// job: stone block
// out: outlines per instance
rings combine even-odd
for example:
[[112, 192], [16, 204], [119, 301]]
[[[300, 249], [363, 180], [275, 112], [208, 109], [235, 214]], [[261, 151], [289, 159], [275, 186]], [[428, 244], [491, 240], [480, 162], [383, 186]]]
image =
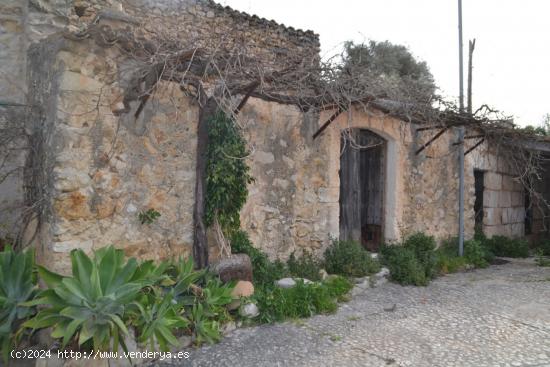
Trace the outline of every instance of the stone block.
[[499, 191], [490, 190], [486, 190], [484, 191], [483, 200], [483, 206], [487, 208], [494, 208], [499, 207]]
[[525, 217], [525, 208], [523, 207], [514, 207], [508, 209], [509, 221], [509, 223], [524, 223]]
[[523, 237], [524, 235], [524, 224], [523, 222], [521, 223], [515, 223], [510, 225], [510, 236], [516, 238]]
[[484, 208], [484, 214], [483, 223], [486, 225], [490, 226], [499, 225], [503, 222], [501, 221], [502, 213], [502, 209], [500, 208]]
[[519, 191], [518, 189], [518, 185], [521, 187], [518, 180], [513, 177], [509, 175], [502, 175], [502, 189], [508, 191]]
[[500, 234], [500, 225], [492, 225], [494, 226], [488, 225], [484, 225], [483, 228], [483, 232], [486, 237], [490, 238], [492, 237]]
[[252, 265], [249, 256], [245, 254], [234, 254], [227, 258], [221, 259], [211, 264], [210, 269], [213, 272], [218, 275], [223, 282], [228, 282], [232, 280], [239, 280], [252, 281]]
[[332, 187], [328, 188], [320, 188], [318, 192], [319, 200], [322, 203], [338, 203], [339, 201], [339, 187]]
[[493, 172], [486, 172], [484, 176], [484, 186], [486, 189], [497, 190], [501, 190], [502, 188], [502, 183], [503, 177], [501, 174]]
[[524, 204], [524, 197], [523, 192], [522, 192], [515, 191], [511, 193], [511, 205], [514, 207], [519, 206], [523, 206]]
[[102, 83], [94, 79], [75, 72], [69, 71], [65, 71], [61, 77], [60, 86], [60, 90], [65, 91], [82, 91], [94, 93], [99, 93], [102, 86]]
[[88, 174], [77, 170], [71, 167], [66, 167], [62, 168], [58, 167], [54, 169], [55, 181], [54, 186], [56, 190], [63, 192], [68, 192], [75, 191], [81, 188], [87, 187], [91, 182], [91, 180]]
[[93, 244], [92, 240], [83, 241], [79, 240], [69, 240], [71, 241], [56, 242], [52, 243], [51, 247], [54, 252], [62, 253], [66, 253], [71, 251], [75, 249], [80, 249], [86, 251], [91, 251]]
[[511, 206], [511, 192], [509, 191], [500, 191], [498, 195], [498, 206], [504, 208], [512, 207]]

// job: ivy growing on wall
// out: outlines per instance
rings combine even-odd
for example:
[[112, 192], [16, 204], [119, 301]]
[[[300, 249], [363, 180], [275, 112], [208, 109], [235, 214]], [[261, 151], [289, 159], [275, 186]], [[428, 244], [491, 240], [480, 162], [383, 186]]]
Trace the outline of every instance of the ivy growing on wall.
[[250, 169], [246, 163], [245, 158], [249, 153], [246, 147], [246, 143], [241, 134], [239, 128], [233, 119], [222, 112], [218, 112], [209, 122], [208, 136], [209, 140], [207, 155], [206, 182], [205, 224], [209, 227], [218, 223], [220, 228], [224, 235], [229, 235], [240, 228], [240, 212], [247, 199], [248, 192], [247, 185], [254, 180], [249, 173]]

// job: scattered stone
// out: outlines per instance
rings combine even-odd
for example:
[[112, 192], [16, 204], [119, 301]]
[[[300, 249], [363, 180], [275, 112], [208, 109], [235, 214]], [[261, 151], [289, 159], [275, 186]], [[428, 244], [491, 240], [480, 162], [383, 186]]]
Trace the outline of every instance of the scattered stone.
[[378, 253], [371, 253], [371, 258], [376, 259], [380, 256], [379, 255]]
[[377, 273], [375, 275], [376, 278], [387, 278], [389, 276], [390, 272], [388, 268], [386, 267], [382, 267], [380, 271]]
[[280, 287], [281, 288], [291, 288], [295, 286], [296, 285], [296, 281], [294, 279], [290, 278], [284, 278], [275, 282], [276, 286]]
[[250, 318], [254, 318], [258, 316], [259, 314], [259, 310], [255, 303], [249, 303], [247, 304], [246, 304], [241, 307], [239, 312], [242, 317]]
[[320, 269], [319, 273], [321, 280], [326, 280], [329, 276], [325, 269]]
[[238, 281], [233, 290], [231, 294], [234, 299], [226, 308], [231, 311], [236, 309], [240, 307], [242, 297], [248, 297], [254, 294], [254, 287], [252, 283], [248, 281]]
[[234, 254], [229, 257], [221, 259], [211, 264], [210, 269], [213, 272], [218, 275], [223, 282], [227, 282], [234, 280], [252, 281], [252, 265], [249, 256], [245, 254]]
[[302, 281], [304, 284], [309, 285], [314, 283], [314, 282], [308, 279], [304, 278], [283, 278], [275, 282], [275, 285], [281, 288], [292, 288], [296, 285], [297, 281]]
[[184, 335], [178, 338], [179, 348], [186, 348], [190, 346], [193, 342], [193, 338], [191, 336], [187, 335]]
[[392, 305], [389, 305], [383, 308], [384, 311], [389, 312], [393, 312], [395, 311], [397, 306], [396, 305], [394, 302]]
[[222, 333], [223, 335], [227, 335], [237, 329], [237, 325], [236, 324], [234, 321], [231, 321], [223, 325], [222, 329]]

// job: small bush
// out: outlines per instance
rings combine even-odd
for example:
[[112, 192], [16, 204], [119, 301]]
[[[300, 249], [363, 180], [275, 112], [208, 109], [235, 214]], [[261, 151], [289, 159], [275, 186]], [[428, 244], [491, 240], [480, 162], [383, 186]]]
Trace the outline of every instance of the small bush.
[[428, 236], [420, 232], [418, 232], [410, 236], [404, 241], [403, 246], [408, 249], [411, 249], [414, 253], [416, 258], [424, 270], [425, 276], [428, 280], [435, 276], [436, 267], [435, 269], [437, 259], [435, 253], [436, 244], [435, 240], [432, 236]]
[[445, 274], [459, 271], [470, 265], [471, 267], [482, 268], [487, 267], [490, 261], [492, 261], [492, 254], [482, 246], [481, 242], [477, 240], [468, 240], [464, 242], [464, 257], [458, 257], [458, 240], [456, 237], [442, 242], [442, 245], [436, 251], [437, 261], [437, 265], [436, 267], [440, 273]]
[[422, 286], [427, 285], [428, 281], [424, 267], [417, 258], [414, 250], [400, 245], [395, 245], [391, 246], [383, 245], [380, 252], [382, 256], [384, 264], [386, 264], [390, 272], [390, 279], [402, 285], [413, 285]]
[[292, 276], [309, 279], [309, 280], [316, 281], [321, 280], [319, 272], [321, 268], [320, 262], [313, 257], [309, 252], [305, 252], [300, 258], [296, 259], [294, 251], [287, 262], [287, 266], [289, 271]]
[[524, 258], [529, 256], [529, 246], [526, 240], [520, 239], [514, 239], [508, 238], [504, 236], [494, 236], [491, 238], [485, 238], [483, 241], [483, 245], [496, 256], [518, 258]]
[[550, 267], [550, 259], [545, 257], [544, 250], [539, 248], [537, 251], [535, 261], [538, 266], [545, 267]]
[[234, 253], [242, 253], [246, 254], [250, 257], [253, 269], [253, 277], [255, 283], [264, 284], [272, 284], [277, 280], [283, 278], [288, 275], [288, 271], [283, 263], [279, 261], [270, 261], [266, 254], [255, 248], [250, 241], [246, 232], [240, 230], [234, 232], [230, 239], [232, 251]]
[[359, 243], [352, 241], [342, 241], [334, 240], [330, 246], [326, 250], [324, 255], [326, 272], [345, 276], [360, 277], [378, 272], [380, 270], [380, 266], [379, 262], [371, 257], [370, 253], [365, 250]]
[[545, 239], [543, 240], [538, 242], [535, 247], [536, 249], [541, 251], [544, 256], [550, 256], [550, 239]]

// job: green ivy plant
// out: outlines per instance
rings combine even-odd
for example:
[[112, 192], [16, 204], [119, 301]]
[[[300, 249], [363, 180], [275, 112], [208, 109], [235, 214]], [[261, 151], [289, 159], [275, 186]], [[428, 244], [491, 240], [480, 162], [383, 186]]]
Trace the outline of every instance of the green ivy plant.
[[141, 224], [151, 224], [158, 219], [161, 215], [161, 213], [160, 213], [154, 209], [151, 208], [146, 211], [143, 211], [138, 214], [138, 219], [140, 220]]
[[253, 179], [250, 174], [250, 170], [244, 158], [249, 154], [246, 144], [235, 121], [222, 112], [218, 112], [209, 122], [209, 142], [207, 151], [205, 221], [207, 226], [211, 226], [217, 219], [224, 234], [228, 235], [240, 228], [240, 211], [246, 201], [248, 193], [247, 186]]

